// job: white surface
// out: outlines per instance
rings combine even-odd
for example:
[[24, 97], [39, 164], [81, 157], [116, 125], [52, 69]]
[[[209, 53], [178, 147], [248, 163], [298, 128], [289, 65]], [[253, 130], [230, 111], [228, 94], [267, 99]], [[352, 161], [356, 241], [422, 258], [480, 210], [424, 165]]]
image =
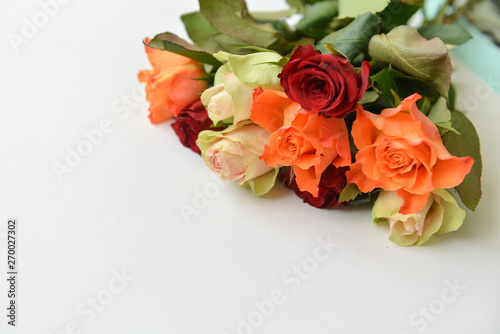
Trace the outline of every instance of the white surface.
[[[265, 199], [254, 198], [248, 191], [229, 184], [187, 223], [179, 212], [180, 205], [191, 205], [197, 191], [213, 181], [200, 158], [180, 144], [169, 124], [152, 126], [146, 116], [147, 104], [143, 101], [124, 108], [126, 96], [137, 91], [136, 71], [149, 66], [140, 39], [167, 30], [186, 36], [178, 15], [197, 9], [197, 1], [73, 1], [61, 6], [59, 12], [15, 54], [6, 36], [10, 32], [20, 33], [23, 21], [41, 10], [37, 1], [2, 2], [0, 6], [1, 35], [0, 58], [1, 115], [0, 120], [0, 267], [5, 273], [5, 234], [7, 218], [14, 217], [19, 220], [19, 292], [18, 327], [6, 326], [6, 280], [0, 279], [0, 333], [197, 333], [212, 334], [237, 333], [238, 317], [257, 316], [254, 302], [269, 299], [274, 289], [282, 292], [281, 302], [258, 328], [247, 328], [239, 333], [279, 334], [326, 333], [496, 333], [500, 332], [500, 268], [499, 175], [498, 130], [500, 97], [489, 92], [473, 73], [457, 62], [454, 78], [462, 102], [481, 135], [484, 164], [484, 196], [476, 213], [469, 213], [464, 226], [456, 233], [434, 237], [425, 248], [401, 248], [387, 241], [388, 227], [371, 224], [369, 206], [336, 210], [319, 210], [302, 203], [293, 193], [279, 186]], [[86, 138], [81, 132], [97, 128], [104, 118], [111, 121], [114, 129], [59, 183], [52, 166], [54, 162], [64, 163], [68, 147], [74, 148]], [[304, 280], [289, 271], [293, 265], [312, 265], [319, 238], [329, 238], [338, 244], [331, 254], [317, 253], [325, 259]], [[91, 319], [87, 299], [98, 297], [109, 303]], [[118, 293], [108, 294], [121, 286], [113, 277], [123, 269], [134, 278]], [[249, 1], [252, 10], [268, 10], [270, 1]], [[437, 314], [427, 320], [417, 313], [429, 307]], [[454, 295], [447, 286], [454, 281], [465, 288]], [[276, 9], [286, 7], [284, 3], [273, 3]], [[492, 84], [500, 83], [500, 78], [492, 78]]]

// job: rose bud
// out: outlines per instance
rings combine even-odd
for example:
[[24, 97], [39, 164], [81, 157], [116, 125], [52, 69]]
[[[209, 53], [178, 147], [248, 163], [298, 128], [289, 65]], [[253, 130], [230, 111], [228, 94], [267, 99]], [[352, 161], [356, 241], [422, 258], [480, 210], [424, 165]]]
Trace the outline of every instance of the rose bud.
[[425, 205], [420, 211], [407, 214], [400, 213], [399, 209], [402, 204], [403, 200], [399, 198], [395, 191], [381, 191], [374, 205], [372, 212], [372, 218], [375, 223], [387, 222], [390, 226], [390, 233], [389, 240], [401, 246], [408, 246], [412, 245], [419, 246], [428, 241], [433, 234], [441, 234], [457, 230], [462, 224], [465, 217], [465, 211], [460, 208], [455, 200], [449, 192], [443, 189], [435, 189], [429, 196]]

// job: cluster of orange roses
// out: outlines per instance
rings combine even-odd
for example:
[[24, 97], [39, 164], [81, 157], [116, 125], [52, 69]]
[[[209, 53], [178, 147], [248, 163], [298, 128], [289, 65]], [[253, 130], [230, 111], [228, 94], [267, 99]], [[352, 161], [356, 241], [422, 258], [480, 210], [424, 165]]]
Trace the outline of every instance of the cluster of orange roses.
[[[416, 94], [406, 97], [396, 108], [388, 108], [376, 113], [365, 110], [360, 103], [370, 85], [369, 77], [370, 65], [366, 60], [358, 70], [346, 59], [339, 55], [322, 54], [309, 45], [297, 47], [284, 66], [272, 59], [255, 63], [254, 58], [275, 57], [268, 51], [242, 56], [223, 54], [218, 57], [225, 64], [217, 71], [214, 86], [209, 88], [207, 82], [199, 79], [205, 76], [203, 65], [179, 55], [146, 47], [146, 52], [154, 70], [140, 70], [139, 80], [146, 83], [147, 98], [150, 103], [150, 120], [155, 124], [174, 117], [173, 127], [184, 145], [203, 156], [208, 167], [221, 177], [235, 182], [242, 186], [249, 185], [256, 195], [262, 195], [273, 187], [278, 176], [306, 202], [316, 207], [325, 208], [349, 204], [339, 198], [347, 185], [356, 185], [360, 193], [373, 193], [378, 195], [373, 214], [373, 220], [389, 222], [391, 229], [391, 240], [401, 245], [419, 245], [427, 241], [432, 234], [447, 232], [459, 228], [465, 215], [445, 189], [456, 187], [470, 171], [474, 162], [472, 158], [452, 156], [444, 146], [437, 126], [417, 108], [417, 101], [422, 97]], [[249, 70], [245, 66], [245, 61], [254, 65]], [[259, 79], [259, 70], [267, 75]]]

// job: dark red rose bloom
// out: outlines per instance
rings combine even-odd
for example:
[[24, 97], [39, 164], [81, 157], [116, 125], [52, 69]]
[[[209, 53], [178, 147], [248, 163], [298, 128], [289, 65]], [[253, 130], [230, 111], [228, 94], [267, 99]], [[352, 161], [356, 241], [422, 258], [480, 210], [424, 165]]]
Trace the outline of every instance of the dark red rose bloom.
[[340, 56], [331, 54], [322, 54], [309, 45], [305, 46], [298, 46], [285, 66], [279, 76], [281, 85], [290, 99], [300, 104], [305, 110], [317, 112], [329, 117], [343, 118], [348, 114], [356, 110], [357, 104], [363, 97], [368, 86], [369, 71], [371, 66], [367, 61], [363, 61], [359, 75], [352, 63]]
[[201, 151], [196, 144], [197, 139], [200, 132], [209, 129], [216, 131], [221, 130], [221, 128], [210, 128], [213, 124], [204, 106], [201, 101], [196, 101], [180, 111], [177, 117], [174, 117], [174, 122], [172, 127], [183, 145], [189, 148], [196, 153], [201, 155]]
[[285, 185], [295, 191], [296, 195], [312, 206], [318, 208], [325, 208], [338, 207], [339, 205], [348, 206], [348, 202], [339, 203], [339, 196], [347, 183], [345, 173], [350, 169], [347, 167], [337, 167], [330, 165], [323, 173], [319, 185], [319, 192], [318, 197], [313, 197], [308, 191], [304, 192], [300, 191], [295, 180], [295, 176], [290, 180], [291, 169], [289, 168], [280, 173], [279, 178]]

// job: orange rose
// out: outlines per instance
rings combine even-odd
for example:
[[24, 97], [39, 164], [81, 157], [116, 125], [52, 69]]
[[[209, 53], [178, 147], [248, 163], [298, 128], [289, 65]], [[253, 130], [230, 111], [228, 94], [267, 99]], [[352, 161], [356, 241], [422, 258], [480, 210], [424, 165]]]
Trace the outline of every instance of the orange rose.
[[416, 103], [422, 96], [415, 94], [403, 100], [397, 108], [385, 109], [379, 116], [363, 110], [362, 106], [358, 106], [356, 120], [353, 125], [352, 134], [355, 144], [359, 150], [356, 156], [356, 161], [347, 173], [347, 182], [357, 184], [361, 192], [369, 192], [378, 187], [388, 191], [397, 191], [397, 196], [404, 200], [400, 210], [403, 215], [418, 212], [426, 205], [430, 192], [438, 188], [451, 188], [459, 185], [470, 171], [474, 161], [470, 156], [461, 158], [451, 155], [443, 145], [439, 131], [434, 123], [418, 110]]
[[[207, 82], [199, 80], [193, 80], [204, 76], [202, 64], [190, 59], [171, 52], [159, 50], [145, 46], [146, 53], [153, 68], [152, 70], [141, 70], [138, 75], [139, 82], [146, 83], [146, 97], [150, 104], [150, 113], [149, 118], [153, 124], [157, 124], [169, 119], [173, 116], [177, 116], [183, 108], [199, 99], [201, 94], [207, 87]], [[144, 44], [149, 44], [151, 39], [147, 38]]]
[[336, 167], [349, 165], [351, 161], [348, 133], [344, 120], [335, 118], [326, 118], [315, 113], [302, 112], [299, 104], [290, 100], [285, 93], [272, 90], [262, 90], [259, 86], [254, 95], [254, 102], [251, 112], [251, 120], [271, 132], [269, 145], [265, 146], [264, 152], [261, 157], [269, 167], [293, 166], [297, 184], [301, 191], [307, 191], [317, 198], [319, 190], [318, 186], [322, 173], [333, 163]]

